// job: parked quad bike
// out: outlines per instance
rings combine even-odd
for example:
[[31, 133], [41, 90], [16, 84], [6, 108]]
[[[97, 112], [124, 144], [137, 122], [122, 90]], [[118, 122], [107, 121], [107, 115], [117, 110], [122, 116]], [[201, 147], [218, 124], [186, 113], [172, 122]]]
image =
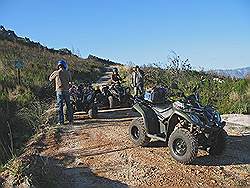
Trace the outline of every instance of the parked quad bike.
[[100, 100], [102, 105], [105, 105], [109, 107], [109, 108], [113, 108], [117, 106], [128, 107], [132, 106], [133, 102], [132, 97], [130, 93], [130, 89], [129, 87], [125, 87], [120, 84], [112, 84], [110, 87], [106, 86], [102, 89], [102, 95], [101, 100]]
[[97, 105], [95, 101], [95, 97], [94, 92], [91, 88], [85, 88], [82, 94], [78, 94], [73, 96], [71, 96], [71, 103], [73, 107], [73, 112], [81, 111], [85, 111], [89, 116], [91, 118], [96, 118], [98, 113], [98, 110]]
[[97, 101], [99, 109], [100, 108], [109, 108], [110, 106], [108, 97], [112, 94], [110, 93], [108, 85], [103, 85], [101, 91], [95, 94], [96, 101]]
[[132, 96], [130, 93], [130, 89], [129, 87], [125, 87], [119, 84], [115, 84], [111, 86], [110, 89], [109, 88], [111, 94], [108, 99], [109, 99], [110, 108], [114, 108], [116, 106], [127, 107], [131, 107], [133, 103]]
[[[142, 99], [137, 99], [133, 109], [140, 113], [142, 117], [133, 120], [129, 128], [129, 135], [134, 144], [138, 146], [145, 146], [149, 143], [151, 139], [167, 142], [169, 147], [171, 156], [176, 160], [185, 164], [191, 163], [195, 159], [199, 149], [207, 150], [212, 155], [221, 155], [225, 146], [227, 134], [223, 128], [226, 123], [222, 121], [219, 113], [215, 109], [210, 106], [201, 106], [193, 94], [187, 97], [181, 94], [182, 98], [183, 99], [173, 102], [169, 100], [162, 99], [162, 103], [155, 104], [154, 102]], [[193, 99], [192, 103], [190, 99]]]

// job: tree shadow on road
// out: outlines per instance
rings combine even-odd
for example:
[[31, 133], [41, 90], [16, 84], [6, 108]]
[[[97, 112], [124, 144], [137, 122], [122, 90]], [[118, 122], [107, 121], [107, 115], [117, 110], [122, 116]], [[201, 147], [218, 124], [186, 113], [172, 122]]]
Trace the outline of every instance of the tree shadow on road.
[[126, 188], [129, 186], [128, 185], [116, 180], [112, 180], [107, 178], [101, 177], [98, 176], [93, 173], [90, 168], [86, 167], [76, 167], [72, 168], [68, 168], [63, 170], [64, 175], [65, 175], [70, 178], [70, 181], [64, 182], [63, 183], [64, 186], [62, 187], [94, 187], [111, 188], [109, 187], [116, 188]]
[[121, 123], [123, 123], [130, 122], [137, 117], [141, 116], [136, 112], [135, 112], [130, 108], [121, 108], [119, 109], [114, 109], [102, 110], [98, 113], [98, 117], [95, 119], [91, 119], [88, 117], [86, 117], [86, 114], [82, 112], [78, 112], [75, 116], [75, 120], [74, 122], [75, 128], [85, 129], [92, 128], [100, 127], [113, 126], [121, 126], [125, 125]]
[[130, 108], [116, 108], [118, 109], [113, 109], [103, 110], [98, 113], [98, 119], [119, 119], [128, 118], [132, 118], [140, 116], [139, 113], [134, 111]]
[[[96, 175], [90, 168], [85, 165], [71, 167], [67, 167], [67, 166], [63, 164], [65, 159], [60, 160], [53, 157], [44, 156], [38, 155], [33, 155], [28, 157], [29, 159], [29, 165], [25, 166], [25, 170], [22, 173], [21, 177], [29, 177], [29, 184], [35, 187], [42, 187], [47, 188], [51, 187], [56, 188], [88, 187], [102, 187], [127, 188], [128, 185], [116, 180], [112, 180], [107, 178]], [[20, 187], [31, 187], [24, 182]], [[10, 187], [11, 185], [6, 184], [6, 187]], [[0, 177], [0, 186], [2, 181]], [[74, 160], [74, 158], [71, 159]]]
[[208, 155], [200, 156], [195, 159], [192, 164], [196, 165], [209, 166], [216, 166], [231, 165], [250, 164], [250, 135], [245, 135], [241, 136], [228, 136], [227, 143], [225, 150], [221, 156], [210, 156]]
[[[130, 108], [115, 108], [117, 109], [113, 109], [101, 110], [99, 111], [96, 119], [92, 119], [97, 121], [99, 120], [106, 119], [114, 119], [116, 120], [121, 119], [121, 120], [125, 118], [133, 118], [141, 116], [139, 114], [139, 113], [134, 111]], [[85, 112], [78, 112], [74, 114], [74, 117], [78, 120], [91, 120], [87, 115]]]

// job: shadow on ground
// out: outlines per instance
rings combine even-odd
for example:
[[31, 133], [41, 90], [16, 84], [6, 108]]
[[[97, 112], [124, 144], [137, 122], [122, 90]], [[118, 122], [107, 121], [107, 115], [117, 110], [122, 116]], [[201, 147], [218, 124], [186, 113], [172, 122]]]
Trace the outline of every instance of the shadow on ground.
[[96, 119], [92, 119], [88, 117], [87, 117], [86, 113], [82, 112], [77, 112], [74, 116], [74, 120], [75, 118], [74, 125], [77, 127], [90, 128], [99, 127], [110, 126], [114, 126], [118, 125], [113, 123], [115, 122], [116, 123], [132, 121], [135, 118], [140, 116], [139, 113], [138, 113], [134, 111], [130, 108], [119, 108], [117, 109], [99, 110], [98, 116]]
[[[49, 157], [38, 155], [32, 156], [32, 158], [29, 162], [30, 165], [25, 167], [25, 170], [23, 176], [30, 177], [27, 186], [25, 182], [21, 183], [21, 187], [33, 187], [60, 188], [71, 188], [94, 187], [101, 187], [106, 188], [110, 187], [115, 188], [125, 188], [129, 186], [119, 181], [108, 179], [109, 178], [100, 177], [93, 173], [91, 169], [85, 166], [77, 167], [68, 167], [68, 168], [63, 165], [61, 160], [56, 159], [52, 157]], [[4, 184], [8, 187], [12, 187], [12, 184]]]
[[154, 148], [158, 148], [162, 147], [166, 148], [167, 146], [167, 142], [157, 141], [152, 141], [146, 146], [144, 147], [149, 147], [150, 149], [150, 147]]
[[97, 176], [87, 167], [75, 167], [73, 168], [68, 168], [63, 170], [64, 175], [65, 175], [71, 179], [70, 182], [63, 182], [64, 187], [80, 188], [83, 187], [93, 187], [111, 188], [109, 187], [116, 188], [125, 188], [129, 186], [125, 184], [118, 181], [113, 180], [102, 177]]
[[195, 160], [192, 164], [199, 165], [208, 166], [212, 166], [231, 165], [250, 164], [250, 135], [246, 135], [242, 136], [228, 136], [227, 143], [225, 150], [221, 156], [211, 156], [207, 155], [198, 157]]
[[118, 109], [113, 109], [101, 110], [99, 114], [98, 115], [98, 119], [116, 119], [131, 118], [138, 117], [139, 115], [139, 113], [135, 111], [134, 111], [130, 108], [116, 108]]

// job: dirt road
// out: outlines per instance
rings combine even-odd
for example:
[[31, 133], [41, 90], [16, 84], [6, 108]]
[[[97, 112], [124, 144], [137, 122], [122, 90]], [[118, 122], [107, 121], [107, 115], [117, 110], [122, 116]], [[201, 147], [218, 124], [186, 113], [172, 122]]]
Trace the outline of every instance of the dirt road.
[[[164, 143], [157, 142], [153, 142], [147, 147], [135, 147], [128, 138], [128, 126], [133, 118], [139, 115], [135, 113], [130, 109], [126, 108], [122, 109], [104, 110], [100, 112], [98, 119], [87, 119], [85, 115], [80, 113], [75, 116], [76, 120], [76, 126], [72, 129], [62, 129], [61, 133], [60, 142], [55, 143], [54, 141], [49, 139], [45, 141], [47, 146], [41, 153], [42, 156], [50, 157], [61, 161], [64, 167], [62, 173], [65, 181], [60, 183], [65, 187], [121, 187], [134, 186], [138, 187], [153, 186], [189, 186], [193, 187], [202, 186], [237, 186], [239, 185], [250, 186], [250, 134], [240, 134], [233, 129], [228, 128], [229, 136], [227, 148], [223, 156], [215, 158], [209, 156], [204, 152], [200, 152], [198, 157], [192, 165], [182, 165], [173, 160], [169, 154], [169, 150]], [[248, 132], [249, 126], [246, 130]]]

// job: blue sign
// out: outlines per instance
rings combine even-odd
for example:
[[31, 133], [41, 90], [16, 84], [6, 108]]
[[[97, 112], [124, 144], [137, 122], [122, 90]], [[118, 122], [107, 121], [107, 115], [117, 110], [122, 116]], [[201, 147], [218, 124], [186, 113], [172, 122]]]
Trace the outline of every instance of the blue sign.
[[15, 68], [18, 69], [22, 69], [24, 67], [24, 63], [21, 61], [15, 61]]

